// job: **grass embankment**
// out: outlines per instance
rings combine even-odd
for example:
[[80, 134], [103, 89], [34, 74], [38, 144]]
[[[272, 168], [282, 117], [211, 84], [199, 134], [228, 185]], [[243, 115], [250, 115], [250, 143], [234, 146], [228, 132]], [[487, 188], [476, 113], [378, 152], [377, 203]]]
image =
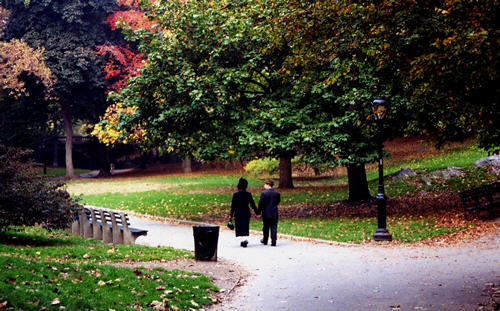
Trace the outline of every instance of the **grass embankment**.
[[[71, 182], [67, 189], [73, 194], [82, 194], [83, 203], [91, 205], [127, 210], [139, 213], [190, 220], [215, 221], [222, 222], [228, 215], [230, 206], [231, 196], [240, 175], [234, 175], [201, 174], [173, 175], [119, 179], [90, 180]], [[458, 191], [498, 180], [498, 176], [488, 172], [484, 169], [472, 167], [473, 162], [487, 154], [470, 143], [449, 149], [445, 152], [414, 152], [405, 157], [398, 156], [386, 161], [385, 173], [390, 175], [404, 167], [423, 171], [421, 175], [400, 181], [386, 179], [386, 194], [392, 198], [417, 196], [426, 193], [431, 196], [444, 191]], [[280, 220], [280, 232], [304, 236], [340, 241], [359, 242], [366, 241], [373, 233], [376, 228], [376, 221], [374, 217], [353, 218], [348, 217], [322, 218], [317, 214], [313, 214], [309, 217], [297, 219], [290, 215]], [[328, 178], [295, 180], [296, 189], [283, 191], [281, 207], [299, 206], [306, 209], [312, 206], [332, 204], [348, 198], [347, 175], [339, 174]], [[395, 239], [405, 242], [424, 240], [436, 235], [440, 235], [464, 229], [464, 224], [447, 226], [442, 224], [437, 218], [443, 216], [430, 213], [417, 218], [397, 216], [388, 219], [388, 225]], [[431, 184], [423, 178], [430, 172], [452, 166], [463, 167], [466, 175], [449, 179], [430, 178]], [[369, 185], [372, 194], [377, 192], [377, 167], [371, 164], [367, 170]], [[262, 186], [262, 180], [247, 175], [249, 182], [249, 191], [253, 193], [256, 203]], [[261, 226], [255, 221], [252, 226], [257, 229]]]
[[[62, 177], [66, 175], [66, 170], [65, 168], [61, 168], [47, 167], [47, 174], [43, 174], [43, 169], [38, 169], [38, 175], [48, 177]], [[90, 172], [90, 170], [86, 169], [75, 169], [74, 172], [75, 175], [78, 175]]]
[[[377, 228], [377, 219], [364, 217], [339, 217], [337, 218], [307, 218], [281, 219], [279, 223], [279, 232], [305, 237], [342, 242], [352, 242], [357, 243], [370, 241]], [[455, 232], [467, 228], [464, 226], [448, 226], [438, 225], [436, 219], [428, 216], [424, 217], [389, 217], [387, 227], [389, 228], [394, 240], [407, 243], [412, 242], [416, 242]], [[257, 230], [261, 230], [262, 224], [256, 221], [251, 221], [251, 229]]]
[[126, 268], [115, 267], [111, 263], [115, 262], [134, 261], [172, 260], [182, 258], [192, 258], [192, 254], [187, 251], [161, 247], [148, 247], [137, 245], [110, 245], [95, 240], [69, 235], [60, 231], [51, 232], [38, 228], [21, 228], [17, 231], [6, 233], [0, 236], [0, 266], [0, 306], [17, 310], [144, 310], [151, 310], [162, 304], [173, 309], [190, 309], [213, 303], [211, 292], [217, 290], [207, 276], [180, 271], [169, 271], [164, 269]]

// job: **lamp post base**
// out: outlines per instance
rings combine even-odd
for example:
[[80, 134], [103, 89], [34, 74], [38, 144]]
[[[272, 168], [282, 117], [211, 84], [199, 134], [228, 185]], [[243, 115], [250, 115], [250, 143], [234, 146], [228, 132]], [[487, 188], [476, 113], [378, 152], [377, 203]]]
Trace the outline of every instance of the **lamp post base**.
[[373, 236], [373, 240], [376, 241], [392, 241], [392, 236], [386, 228], [378, 228]]

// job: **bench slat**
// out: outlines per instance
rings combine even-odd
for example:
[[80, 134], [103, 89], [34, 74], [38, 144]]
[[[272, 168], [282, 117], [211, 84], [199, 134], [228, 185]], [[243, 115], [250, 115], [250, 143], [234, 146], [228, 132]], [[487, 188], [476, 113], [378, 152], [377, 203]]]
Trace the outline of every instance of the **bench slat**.
[[[130, 227], [130, 220], [127, 214], [120, 212], [110, 211], [102, 209], [94, 209], [86, 207], [76, 216], [75, 224], [78, 223], [79, 231], [75, 225], [73, 225], [73, 230], [76, 234], [77, 229], [80, 234], [89, 237], [100, 239], [107, 243], [120, 244], [134, 244], [136, 238], [143, 235], [147, 235], [148, 230]], [[83, 220], [83, 225], [81, 224]]]

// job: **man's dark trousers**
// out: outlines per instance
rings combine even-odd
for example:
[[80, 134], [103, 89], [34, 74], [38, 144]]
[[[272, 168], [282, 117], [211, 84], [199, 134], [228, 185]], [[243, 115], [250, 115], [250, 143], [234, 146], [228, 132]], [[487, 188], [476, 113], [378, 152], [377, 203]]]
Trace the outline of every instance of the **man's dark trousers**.
[[265, 218], [267, 219], [263, 219], [263, 243], [266, 244], [268, 243], [269, 234], [269, 230], [271, 233], [271, 243], [272, 245], [276, 245], [277, 235], [277, 229], [278, 219], [274, 218]]

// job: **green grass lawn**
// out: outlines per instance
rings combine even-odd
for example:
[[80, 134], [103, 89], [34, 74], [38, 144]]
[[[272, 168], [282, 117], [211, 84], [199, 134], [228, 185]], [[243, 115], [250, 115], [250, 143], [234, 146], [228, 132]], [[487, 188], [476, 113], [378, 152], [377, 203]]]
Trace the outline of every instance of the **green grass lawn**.
[[[377, 218], [343, 217], [337, 218], [312, 218], [280, 219], [278, 226], [278, 232], [293, 235], [341, 242], [358, 243], [366, 242], [372, 240], [373, 235], [377, 228]], [[437, 226], [435, 219], [413, 217], [409, 218], [389, 218], [387, 225], [391, 233], [394, 240], [404, 242], [415, 242], [425, 240], [433, 237], [455, 232], [465, 229], [465, 227]], [[256, 230], [262, 230], [262, 225], [261, 221], [252, 220], [251, 223], [251, 229]]]
[[60, 231], [50, 232], [40, 228], [27, 227], [5, 233], [0, 236], [0, 299], [0, 304], [7, 302], [6, 308], [18, 310], [99, 310], [151, 310], [162, 303], [173, 310], [178, 309], [184, 310], [195, 309], [214, 302], [211, 292], [218, 290], [205, 275], [181, 271], [169, 271], [164, 269], [126, 268], [111, 266], [112, 262], [136, 261], [173, 260], [181, 258], [193, 258], [191, 252], [162, 247], [148, 247], [137, 245], [110, 245], [94, 240], [70, 235]]
[[[75, 195], [81, 194], [82, 202], [90, 205], [131, 211], [139, 213], [190, 220], [222, 220], [226, 218], [230, 208], [231, 195], [235, 190], [237, 181], [242, 176], [234, 174], [210, 174], [197, 173], [185, 175], [170, 175], [147, 177], [81, 180], [68, 182], [68, 191]], [[386, 161], [385, 173], [389, 174], [398, 171], [401, 167], [417, 169], [428, 172], [453, 166], [465, 167], [466, 176], [445, 180], [436, 180], [429, 186], [422, 181], [420, 176], [404, 181], [386, 181], [386, 193], [389, 197], [412, 196], [423, 191], [429, 192], [446, 190], [459, 191], [498, 180], [498, 176], [490, 174], [483, 169], [474, 168], [470, 165], [487, 154], [472, 144], [467, 144], [444, 153], [410, 160]], [[282, 192], [282, 206], [299, 205], [327, 204], [347, 199], [348, 195], [347, 176], [342, 175], [314, 180], [295, 181], [296, 189]], [[301, 229], [296, 220], [282, 219], [283, 232], [305, 236], [313, 234], [315, 237], [336, 240], [346, 239], [340, 235], [332, 233], [326, 235], [318, 231]], [[419, 226], [438, 235], [461, 228], [442, 228], [444, 231], [435, 231], [432, 218], [426, 222], [415, 222], [406, 218], [404, 227]], [[363, 241], [367, 232], [373, 233], [373, 228], [368, 228], [364, 231], [354, 225], [346, 228], [343, 232], [352, 231], [352, 241]], [[376, 193], [378, 185], [377, 169], [374, 165], [367, 169], [367, 176], [371, 193]], [[249, 182], [249, 191], [253, 193], [256, 203], [262, 188], [262, 180], [247, 175]], [[407, 242], [429, 238], [424, 234], [416, 238], [407, 238], [403, 235], [394, 234], [394, 238]], [[326, 220], [309, 219], [310, 225], [328, 223]], [[355, 223], [365, 222], [374, 225], [374, 220], [355, 219]], [[323, 232], [330, 232], [337, 226], [333, 223], [325, 228]], [[393, 225], [397, 227], [397, 220]], [[287, 223], [291, 224], [288, 230]]]
[[[153, 215], [157, 216], [179, 218], [193, 220], [200, 220], [205, 216], [213, 218], [222, 215], [228, 215], [230, 208], [232, 193], [170, 193], [167, 191], [150, 191], [146, 192], [114, 193], [95, 194], [83, 196], [83, 202], [88, 205], [132, 211], [138, 213]], [[332, 191], [314, 192], [310, 191], [285, 193], [282, 197], [282, 204], [288, 205], [306, 202], [310, 204], [315, 204], [338, 201], [345, 198], [347, 194], [347, 189], [340, 191]], [[254, 199], [257, 205], [259, 197], [259, 192], [253, 192]]]
[[[51, 177], [62, 177], [66, 175], [66, 169], [64, 168], [59, 168], [47, 167], [47, 174], [43, 174], [43, 168], [38, 169], [37, 171], [38, 175], [42, 176]], [[74, 169], [74, 174], [77, 175], [87, 173], [91, 171], [87, 169], [86, 169]]]
[[8, 306], [18, 310], [61, 310], [61, 306], [66, 310], [154, 310], [154, 306], [166, 302], [168, 306], [186, 310], [213, 303], [210, 291], [215, 289], [206, 276], [178, 271], [170, 271], [160, 268], [149, 270], [143, 268], [131, 269], [95, 264], [79, 264], [36, 261], [0, 256], [0, 265], [2, 266], [0, 288], [0, 301], [8, 301]]
[[[395, 162], [390, 160], [386, 161], [387, 170], [386, 174], [389, 174], [398, 170], [403, 167], [409, 167], [416, 170], [418, 169], [430, 171], [447, 168], [451, 166], [460, 167], [465, 167], [470, 165], [481, 158], [487, 157], [488, 156], [487, 152], [481, 149], [475, 144], [469, 144], [455, 149], [449, 152], [434, 156], [408, 160], [399, 161]], [[376, 178], [376, 176], [370, 176], [371, 178]], [[372, 174], [377, 172], [373, 171]]]
[[1, 236], [0, 255], [9, 256], [13, 256], [43, 260], [50, 260], [56, 258], [66, 262], [79, 263], [85, 262], [89, 263], [104, 262], [140, 261], [163, 260], [172, 260], [180, 258], [193, 258], [192, 254], [187, 251], [164, 247], [148, 247], [140, 245], [112, 245], [96, 240], [68, 234], [62, 231], [48, 231], [44, 229], [28, 227], [29, 228], [22, 228], [18, 231], [7, 232]]
[[149, 191], [147, 192], [113, 193], [97, 194], [84, 196], [83, 201], [87, 204], [94, 206], [126, 210], [144, 214], [193, 220], [199, 220], [204, 216], [216, 216], [226, 212], [229, 213], [231, 199], [232, 195], [228, 193], [223, 194], [211, 193], [178, 193], [178, 194], [159, 191]]

